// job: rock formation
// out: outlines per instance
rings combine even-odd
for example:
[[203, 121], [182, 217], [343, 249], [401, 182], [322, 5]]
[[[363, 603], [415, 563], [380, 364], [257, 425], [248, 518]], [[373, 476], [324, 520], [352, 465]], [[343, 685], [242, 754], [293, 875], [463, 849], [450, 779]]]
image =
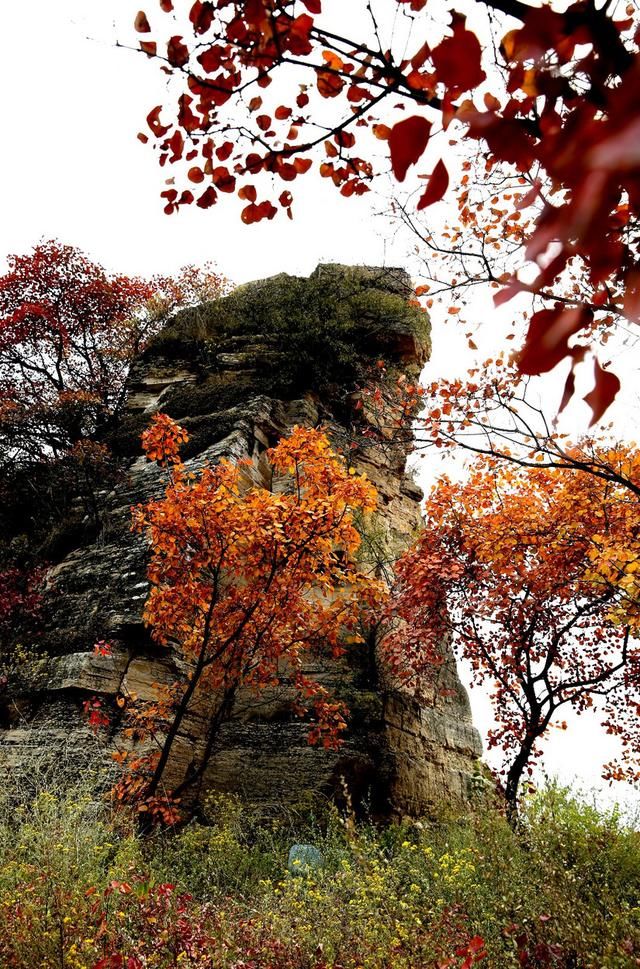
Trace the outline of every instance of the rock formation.
[[[366, 438], [366, 409], [353, 410], [354, 390], [362, 370], [384, 358], [389, 380], [395, 381], [401, 371], [415, 377], [429, 353], [428, 319], [405, 301], [411, 284], [403, 271], [320, 266], [308, 280], [281, 276], [245, 286], [220, 302], [179, 314], [132, 367], [126, 412], [109, 444], [127, 463], [126, 475], [104, 501], [103, 527], [95, 539], [72, 550], [48, 576], [46, 655], [27, 691], [12, 697], [0, 737], [0, 770], [26, 768], [49, 759], [74, 771], [109, 762], [109, 746], [119, 728], [116, 715], [111, 738], [95, 738], [82, 718], [82, 702], [96, 695], [117, 714], [116, 698], [124, 690], [142, 697], [153, 695], [153, 683], [170, 677], [173, 660], [153, 643], [140, 618], [147, 592], [145, 542], [130, 533], [130, 507], [162, 489], [162, 473], [140, 455], [139, 435], [153, 412], [163, 409], [187, 428], [191, 437], [186, 455], [192, 468], [221, 457], [252, 458], [253, 479], [259, 483], [265, 470], [264, 452], [295, 424], [325, 425], [338, 445], [350, 441], [356, 466], [371, 478], [380, 494], [379, 539], [391, 550], [405, 546], [420, 524], [420, 491], [405, 472], [406, 448], [397, 445], [375, 446]], [[307, 726], [294, 717], [280, 697], [242, 710], [225, 725], [206, 777], [206, 787], [235, 793], [269, 807], [302, 801], [309, 791], [330, 796], [340, 790], [344, 777], [356, 799], [369, 800], [374, 812], [425, 813], [440, 801], [463, 803], [468, 797], [481, 746], [452, 657], [446, 660], [438, 683], [425, 690], [420, 702], [408, 694], [384, 688], [369, 659], [354, 657], [313, 671], [346, 699], [352, 712], [348, 738], [339, 753], [308, 747]], [[182, 733], [175, 769], [183, 772], [194, 744], [199, 744], [199, 719], [193, 715]], [[93, 644], [106, 639], [116, 647], [112, 656], [95, 656]]]

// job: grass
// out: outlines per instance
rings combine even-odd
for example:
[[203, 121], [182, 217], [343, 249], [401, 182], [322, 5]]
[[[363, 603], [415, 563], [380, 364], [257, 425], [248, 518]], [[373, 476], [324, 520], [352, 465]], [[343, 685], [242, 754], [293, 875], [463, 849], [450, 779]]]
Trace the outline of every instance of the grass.
[[[18, 811], [7, 802], [0, 814], [0, 965], [20, 969], [103, 969], [181, 966], [223, 969], [353, 969], [470, 967], [481, 962], [488, 969], [559, 967], [566, 969], [620, 969], [640, 965], [640, 835], [613, 810], [603, 813], [558, 788], [550, 788], [527, 801], [519, 834], [514, 834], [497, 811], [464, 818], [443, 818], [438, 824], [406, 823], [382, 828], [353, 822], [327, 807], [322, 814], [257, 822], [232, 798], [210, 802], [203, 822], [144, 841], [134, 836], [125, 819], [76, 791], [61, 795], [45, 790]], [[293, 843], [314, 844], [322, 854], [322, 866], [300, 873], [287, 870], [288, 851]]]

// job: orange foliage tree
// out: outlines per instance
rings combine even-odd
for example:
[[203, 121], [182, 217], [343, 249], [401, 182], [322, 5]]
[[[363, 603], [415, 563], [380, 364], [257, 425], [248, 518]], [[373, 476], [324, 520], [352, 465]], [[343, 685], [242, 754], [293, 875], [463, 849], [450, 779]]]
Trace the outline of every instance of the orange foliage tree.
[[[272, 688], [286, 689], [298, 714], [312, 707], [314, 718], [308, 739], [336, 746], [345, 727], [345, 710], [317, 680], [305, 674], [305, 656], [318, 655], [342, 656], [350, 643], [363, 642], [364, 627], [384, 598], [382, 583], [362, 571], [355, 560], [360, 541], [353, 513], [373, 511], [377, 493], [364, 477], [354, 473], [331, 449], [323, 432], [299, 427], [267, 453], [274, 485], [271, 490], [251, 483], [251, 462], [222, 462], [193, 474], [180, 462], [179, 449], [188, 434], [167, 416], [159, 414], [142, 437], [147, 457], [169, 467], [169, 480], [164, 495], [134, 509], [134, 530], [148, 535], [152, 551], [148, 573], [151, 589], [143, 616], [158, 644], [174, 651], [185, 674], [158, 694], [156, 702], [131, 704], [128, 737], [148, 741], [142, 754], [133, 749], [114, 755], [126, 767], [116, 793], [124, 802], [133, 802], [146, 817], [172, 821], [182, 794], [201, 780], [211, 758], [221, 725], [230, 715], [239, 693], [259, 695]], [[174, 746], [186, 717], [195, 712], [205, 720], [204, 738], [184, 776], [167, 783]]]
[[[639, 523], [638, 501], [625, 486], [592, 475], [559, 468], [521, 469], [485, 456], [477, 460], [467, 481], [458, 485], [444, 476], [435, 486], [426, 506], [427, 524], [416, 546], [400, 561], [394, 607], [403, 624], [395, 634], [404, 640], [403, 659], [411, 670], [439, 660], [442, 640], [450, 640], [459, 656], [469, 662], [475, 682], [489, 685], [497, 727], [490, 733], [489, 746], [499, 746], [505, 754], [505, 793], [510, 816], [515, 819], [520, 785], [540, 751], [540, 740], [564, 708], [580, 712], [597, 707], [609, 732], [617, 734], [630, 754], [639, 755], [638, 716], [640, 709], [640, 653], [632, 637], [637, 627], [637, 583], [632, 576], [640, 566], [637, 536]], [[639, 454], [633, 451], [617, 455], [630, 477], [638, 467]], [[605, 775], [611, 778], [624, 775], [616, 765], [608, 765]], [[613, 463], [613, 455], [601, 455], [606, 464]], [[630, 566], [631, 581], [622, 581]], [[636, 766], [627, 776], [639, 777]]]
[[[589, 0], [578, 0], [561, 11], [516, 0], [481, 0], [471, 29], [464, 14], [449, 1], [450, 25], [438, 24], [426, 0], [387, 0], [375, 10], [368, 0], [348, 5], [360, 24], [356, 37], [345, 35], [343, 20], [332, 20], [321, 0], [165, 0], [135, 18], [141, 50], [175, 81], [176, 100], [168, 112], [159, 104], [150, 111], [141, 140], [155, 143], [161, 165], [179, 165], [185, 177], [162, 192], [168, 214], [190, 203], [207, 210], [225, 196], [238, 195], [245, 224], [292, 213], [294, 183], [314, 166], [347, 197], [367, 192], [376, 173], [389, 165], [398, 183], [415, 170], [418, 212], [434, 204], [455, 187], [459, 218], [439, 243], [423, 233], [427, 245], [455, 260], [453, 287], [486, 281], [497, 287], [497, 302], [528, 291], [541, 302], [529, 323], [525, 371], [538, 373], [566, 356], [574, 364], [596, 333], [624, 318], [637, 321], [640, 290], [637, 229], [640, 204], [639, 112], [636, 93], [640, 71], [637, 10], [631, 4], [623, 14]], [[605, 407], [617, 390], [617, 378], [598, 363], [593, 386], [598, 407]], [[441, 135], [443, 128], [451, 142], [469, 146], [472, 157], [461, 176]], [[516, 266], [499, 266], [503, 251], [520, 254]], [[377, 159], [376, 138], [388, 144], [387, 161]], [[582, 348], [568, 345], [567, 336], [584, 338]], [[517, 270], [527, 263], [536, 272], [523, 277]]]

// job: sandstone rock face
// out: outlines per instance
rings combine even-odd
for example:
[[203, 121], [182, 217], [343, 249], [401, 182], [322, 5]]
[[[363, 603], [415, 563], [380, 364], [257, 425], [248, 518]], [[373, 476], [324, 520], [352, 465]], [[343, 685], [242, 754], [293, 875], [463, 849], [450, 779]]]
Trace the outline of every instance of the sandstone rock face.
[[[154, 644], [140, 619], [147, 592], [145, 543], [130, 531], [130, 506], [162, 491], [162, 472], [139, 455], [139, 435], [154, 411], [165, 410], [189, 430], [188, 464], [196, 470], [203, 462], [250, 457], [252, 480], [264, 483], [266, 450], [296, 424], [325, 425], [338, 444], [353, 443], [354, 463], [372, 479], [380, 495], [379, 531], [386, 546], [394, 550], [406, 545], [420, 525], [420, 491], [405, 473], [405, 447], [372, 445], [361, 433], [368, 417], [352, 409], [356, 376], [348, 359], [348, 346], [355, 347], [359, 365], [385, 358], [393, 382], [401, 371], [415, 377], [429, 353], [428, 325], [405, 305], [410, 281], [402, 271], [322, 266], [307, 280], [280, 277], [245, 286], [214, 310], [183, 313], [132, 367], [127, 410], [111, 445], [128, 461], [124, 479], [106, 496], [103, 530], [92, 544], [76, 549], [52, 569], [48, 578], [47, 658], [26, 690], [9, 702], [0, 736], [0, 771], [25, 769], [49, 759], [73, 773], [98, 766], [112, 772], [109, 754], [120, 728], [116, 698], [124, 692], [152, 698], [155, 684], [175, 677], [175, 660]], [[374, 813], [424, 814], [440, 802], [463, 804], [468, 798], [482, 748], [451, 656], [439, 673], [439, 683], [425, 686], [420, 699], [384, 686], [384, 674], [358, 656], [311, 670], [346, 700], [352, 712], [348, 737], [338, 753], [308, 746], [308, 727], [291, 714], [285, 698], [274, 694], [260, 702], [240, 701], [233, 717], [223, 728], [205, 779], [206, 788], [235, 793], [270, 810], [303, 801], [309, 792], [333, 797], [347, 783], [355, 800], [367, 802]], [[181, 778], [204, 735], [197, 711], [185, 724], [171, 768]], [[107, 736], [95, 738], [82, 718], [82, 702], [97, 695], [114, 713], [114, 726]], [[106, 639], [116, 647], [112, 656], [95, 656], [92, 644]], [[330, 358], [338, 345], [340, 360]], [[337, 368], [341, 381], [331, 383]]]

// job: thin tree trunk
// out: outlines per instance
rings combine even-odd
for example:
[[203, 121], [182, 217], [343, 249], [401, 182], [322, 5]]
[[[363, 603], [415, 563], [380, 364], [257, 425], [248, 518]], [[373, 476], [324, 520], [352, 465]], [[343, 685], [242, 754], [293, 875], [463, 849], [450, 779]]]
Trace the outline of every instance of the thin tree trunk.
[[535, 741], [537, 735], [529, 733], [523, 742], [508, 772], [505, 790], [506, 814], [509, 825], [515, 830], [518, 823], [518, 795], [523, 773], [530, 759]]

